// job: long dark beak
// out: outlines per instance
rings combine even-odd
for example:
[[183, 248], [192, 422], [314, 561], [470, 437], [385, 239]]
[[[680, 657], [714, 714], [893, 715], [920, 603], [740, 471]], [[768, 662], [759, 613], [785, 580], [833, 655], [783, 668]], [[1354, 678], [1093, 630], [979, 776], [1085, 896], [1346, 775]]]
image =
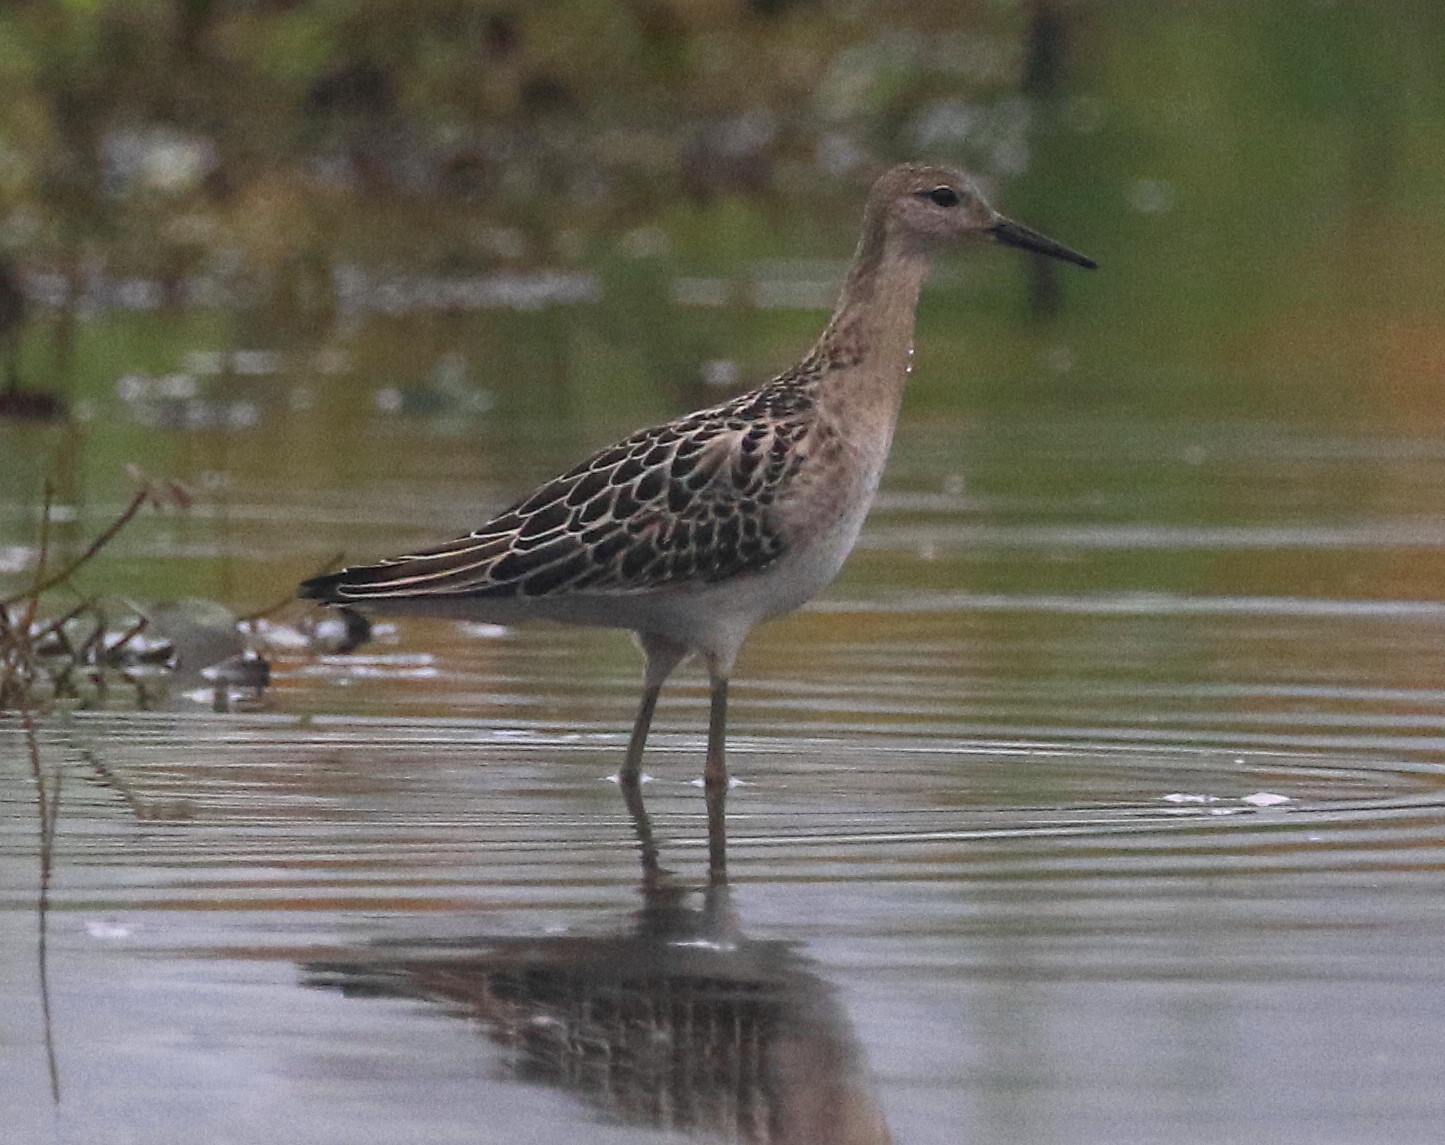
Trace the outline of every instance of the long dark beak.
[[1027, 250], [1076, 264], [1087, 269], [1096, 269], [1098, 264], [1093, 260], [1031, 229], [1009, 219], [1001, 217], [998, 221], [986, 229], [986, 233], [1000, 244]]

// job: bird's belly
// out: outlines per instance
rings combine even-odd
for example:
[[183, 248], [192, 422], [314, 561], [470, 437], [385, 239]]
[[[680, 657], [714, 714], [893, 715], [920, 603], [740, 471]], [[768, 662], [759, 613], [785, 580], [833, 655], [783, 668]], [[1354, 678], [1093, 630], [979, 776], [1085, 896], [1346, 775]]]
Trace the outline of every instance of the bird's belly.
[[795, 542], [773, 568], [765, 574], [771, 581], [770, 589], [759, 594], [765, 611], [761, 612], [760, 619], [781, 615], [804, 604], [836, 577], [854, 547], [873, 496], [870, 489], [866, 497], [852, 499], [828, 525], [806, 535]]
[[757, 587], [758, 619], [777, 616], [799, 607], [835, 578], [854, 546], [872, 503], [882, 468], [882, 458], [864, 457], [848, 459], [862, 464], [841, 464], [815, 478], [778, 508], [787, 543], [786, 552], [759, 579], [768, 582]]

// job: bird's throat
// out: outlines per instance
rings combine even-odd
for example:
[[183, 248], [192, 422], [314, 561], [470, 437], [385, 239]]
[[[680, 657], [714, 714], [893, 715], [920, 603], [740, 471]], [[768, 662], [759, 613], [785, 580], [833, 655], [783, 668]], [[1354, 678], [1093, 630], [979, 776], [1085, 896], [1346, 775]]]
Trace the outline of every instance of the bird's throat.
[[834, 424], [859, 428], [870, 426], [891, 434], [911, 365], [916, 306], [931, 263], [926, 252], [897, 250], [889, 243], [865, 235], [848, 273], [837, 307], [810, 357], [831, 367], [819, 387], [818, 401]]

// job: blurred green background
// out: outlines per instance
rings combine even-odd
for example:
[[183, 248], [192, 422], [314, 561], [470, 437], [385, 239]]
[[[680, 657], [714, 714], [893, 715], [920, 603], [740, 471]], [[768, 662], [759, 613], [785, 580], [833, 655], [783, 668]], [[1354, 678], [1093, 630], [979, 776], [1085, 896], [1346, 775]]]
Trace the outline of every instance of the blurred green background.
[[[29, 0], [0, 10], [0, 308], [10, 413], [41, 414], [53, 394], [65, 416], [0, 421], [0, 576], [23, 568], [43, 481], [53, 478], [76, 529], [127, 495], [126, 464], [189, 482], [202, 500], [202, 523], [179, 522], [172, 547], [118, 568], [118, 586], [151, 594], [201, 592], [248, 605], [273, 597], [334, 539], [307, 534], [319, 503], [353, 519], [402, 520], [419, 539], [465, 525], [587, 448], [776, 373], [804, 350], [818, 328], [853, 242], [866, 183], [891, 160], [922, 157], [967, 165], [1003, 209], [1101, 261], [1093, 276], [994, 250], [945, 259], [925, 296], [908, 418], [986, 427], [973, 449], [1024, 488], [1049, 481], [1048, 445], [1029, 425], [1067, 426], [1118, 449], [1140, 426], [1207, 418], [1221, 437], [1257, 423], [1408, 435], [1439, 433], [1445, 323], [1445, 8], [1416, 0], [1158, 4], [1120, 0], [993, 0], [945, 4], [900, 0], [419, 0], [354, 4], [330, 0]], [[261, 578], [204, 561], [217, 521], [266, 504], [253, 518], [289, 540]], [[366, 555], [414, 538], [395, 528]], [[907, 486], [906, 458], [889, 481]]]

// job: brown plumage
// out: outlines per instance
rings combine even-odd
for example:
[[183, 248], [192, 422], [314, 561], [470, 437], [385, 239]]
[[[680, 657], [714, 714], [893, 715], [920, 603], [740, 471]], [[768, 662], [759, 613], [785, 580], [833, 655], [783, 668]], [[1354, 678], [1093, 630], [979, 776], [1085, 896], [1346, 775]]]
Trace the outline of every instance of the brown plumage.
[[[1015, 246], [1091, 268], [1094, 262], [1000, 215], [981, 198], [965, 173], [944, 167], [905, 163], [881, 176], [869, 195], [861, 238], [836, 310], [812, 350], [793, 368], [755, 391], [632, 435], [552, 480], [471, 534], [437, 547], [307, 580], [299, 591], [303, 597], [368, 609], [467, 616], [507, 623], [534, 618], [631, 628], [648, 656], [644, 693], [620, 778], [636, 793], [641, 757], [659, 690], [673, 668], [692, 652], [705, 657], [713, 685], [705, 784], [719, 824], [727, 782], [724, 747], [727, 681], [742, 642], [755, 623], [798, 607], [835, 575], [857, 537], [886, 459], [911, 359], [914, 312], [933, 250], [969, 238]], [[712, 867], [722, 869], [721, 839], [713, 837]]]

